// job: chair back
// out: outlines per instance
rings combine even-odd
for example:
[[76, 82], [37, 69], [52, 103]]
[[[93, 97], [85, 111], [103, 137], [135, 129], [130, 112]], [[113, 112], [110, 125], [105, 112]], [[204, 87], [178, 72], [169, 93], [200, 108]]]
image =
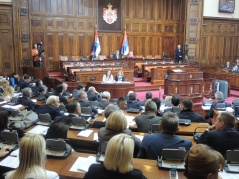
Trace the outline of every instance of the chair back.
[[89, 102], [93, 107], [98, 108], [99, 106], [99, 102], [97, 101], [89, 101]]
[[159, 127], [159, 124], [151, 124], [150, 128], [150, 132], [153, 133], [161, 133], [161, 131]]
[[49, 122], [50, 124], [51, 120], [51, 116], [48, 114], [40, 114], [38, 115], [39, 121], [43, 122], [47, 122], [45, 123]]
[[92, 115], [92, 111], [91, 107], [81, 107], [81, 116], [86, 117], [91, 117]]

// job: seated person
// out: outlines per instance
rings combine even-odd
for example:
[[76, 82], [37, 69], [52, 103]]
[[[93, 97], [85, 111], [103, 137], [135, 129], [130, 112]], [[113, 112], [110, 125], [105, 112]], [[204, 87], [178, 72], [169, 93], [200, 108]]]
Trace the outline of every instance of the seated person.
[[35, 81], [35, 86], [33, 86], [31, 87], [33, 94], [33, 96], [38, 96], [39, 91], [39, 87], [43, 85], [43, 82], [42, 81], [38, 79], [38, 80]]
[[[179, 106], [180, 104], [180, 97], [178, 95], [174, 95], [171, 100], [172, 100], [172, 108], [167, 108], [163, 111], [165, 112], [169, 112], [168, 111], [172, 112], [181, 111], [181, 107]], [[167, 105], [167, 104], [168, 103], [164, 104]]]
[[137, 154], [140, 147], [141, 141], [133, 135], [131, 130], [127, 128], [127, 120], [124, 113], [121, 111], [114, 111], [116, 112], [112, 112], [106, 121], [106, 127], [103, 127], [99, 129], [98, 134], [98, 138], [99, 142], [107, 142], [114, 136], [118, 134], [126, 134], [132, 137], [134, 141], [135, 147], [135, 154]]
[[122, 70], [119, 70], [116, 76], [115, 77], [115, 81], [117, 82], [120, 81], [118, 82], [122, 82], [126, 79], [124, 79], [124, 74]]
[[134, 59], [136, 57], [134, 56], [132, 51], [130, 51], [127, 57], [127, 59]]
[[204, 122], [204, 118], [200, 114], [196, 113], [192, 110], [193, 105], [193, 101], [192, 103], [191, 99], [187, 98], [185, 98], [182, 100], [181, 109], [182, 107], [182, 111], [179, 113], [178, 114], [179, 119], [190, 119], [192, 123], [193, 122]]
[[62, 83], [63, 89], [63, 91], [62, 96], [71, 97], [71, 95], [68, 91], [67, 93], [68, 84], [64, 83]]
[[32, 94], [32, 92], [31, 88], [24, 88], [22, 91], [22, 97], [19, 97], [17, 102], [22, 105], [27, 106], [27, 110], [34, 110], [35, 108], [35, 104], [30, 98]]
[[63, 103], [65, 105], [68, 103], [66, 98], [67, 97], [63, 96], [63, 92], [65, 92], [63, 90], [64, 88], [62, 84], [58, 84], [56, 88], [54, 93], [53, 94], [54, 96], [58, 96], [61, 103]]
[[78, 98], [78, 95], [80, 91], [85, 91], [85, 85], [81, 84], [79, 84], [76, 89], [73, 90], [72, 95], [73, 98], [76, 99]]
[[89, 101], [100, 101], [101, 99], [101, 98], [100, 94], [96, 91], [95, 87], [92, 86], [88, 88], [87, 95]]
[[8, 111], [4, 109], [0, 108], [0, 120], [1, 118], [0, 123], [0, 133], [3, 131], [8, 130], [8, 126], [9, 122], [8, 117]]
[[119, 50], [116, 50], [114, 55], [113, 56], [114, 59], [122, 59], [122, 56], [119, 52]]
[[104, 109], [110, 104], [109, 100], [110, 102], [110, 97], [111, 97], [110, 93], [107, 91], [105, 91], [102, 93], [102, 97], [100, 98], [102, 98], [99, 102], [99, 104], [100, 108]]
[[90, 55], [90, 60], [95, 60], [96, 56], [94, 51], [92, 51]]
[[126, 94], [128, 95], [124, 97], [125, 101], [128, 101], [129, 99], [129, 95], [132, 93], [134, 93], [134, 91], [130, 91]]
[[153, 98], [152, 101], [154, 101], [156, 103], [157, 107], [157, 112], [156, 116], [161, 117], [162, 117], [162, 114], [160, 113], [161, 101], [159, 98]]
[[[172, 96], [166, 96], [165, 99], [165, 107], [172, 107], [173, 106], [172, 101]], [[180, 103], [180, 100], [179, 101]]]
[[129, 100], [127, 102], [127, 109], [131, 108], [138, 109], [142, 110], [143, 109], [141, 105], [140, 106], [140, 102], [137, 98], [136, 100], [136, 94], [134, 93], [130, 93], [129, 96]]
[[152, 99], [152, 92], [147, 92], [145, 95], [145, 100], [141, 101], [140, 100], [140, 105], [143, 106], [144, 106], [146, 102], [148, 99]]
[[2, 94], [9, 85], [9, 81], [4, 79], [0, 81], [0, 93]]
[[12, 98], [14, 95], [14, 91], [15, 91], [13, 87], [9, 85], [9, 86], [6, 87], [1, 97], [4, 101], [10, 102]]
[[88, 172], [85, 174], [84, 179], [111, 179], [116, 178], [116, 179], [120, 178], [129, 179], [146, 179], [140, 170], [136, 169], [134, 169], [132, 164], [133, 158], [134, 145], [133, 144], [134, 142], [131, 136], [124, 134], [118, 134], [120, 135], [116, 135], [110, 139], [106, 149], [104, 163], [102, 164], [92, 164], [89, 168]]
[[19, 84], [20, 90], [21, 90], [27, 87], [31, 87], [30, 86], [31, 77], [29, 75], [25, 74], [23, 77], [23, 79], [19, 81], [18, 86]]
[[47, 88], [48, 89], [45, 85], [43, 85], [39, 87], [38, 91], [37, 100], [42, 101], [42, 100], [46, 100], [49, 96], [47, 92]]
[[222, 155], [218, 152], [209, 147], [209, 146], [201, 144], [196, 144], [191, 147], [187, 154], [185, 158], [185, 170], [184, 174], [187, 178], [188, 179], [217, 179], [222, 178], [218, 176], [218, 171], [222, 171], [225, 165], [225, 161]]
[[229, 60], [228, 63], [227, 61], [225, 65], [222, 65], [222, 69], [223, 68], [231, 69], [231, 66]]
[[22, 138], [20, 142], [19, 153], [19, 165], [17, 169], [12, 171], [8, 172], [5, 177], [6, 179], [15, 178], [23, 179], [24, 178], [42, 178], [53, 179], [53, 178], [57, 179], [59, 178], [58, 174], [52, 171], [45, 170], [46, 150], [46, 144], [45, 140], [41, 135], [35, 134], [27, 134]]
[[55, 119], [55, 121], [59, 121], [68, 125], [72, 125], [72, 118], [75, 117], [81, 117], [79, 116], [81, 113], [81, 107], [80, 103], [76, 100], [69, 102], [65, 107], [67, 111], [70, 114], [67, 116], [57, 116]]
[[17, 73], [14, 72], [14, 74], [13, 72], [9, 80], [10, 85], [14, 88], [17, 86], [18, 86], [19, 81], [19, 77]]
[[78, 98], [77, 102], [78, 100], [82, 108], [83, 107], [91, 107], [92, 111], [94, 114], [98, 114], [98, 110], [95, 108], [89, 103], [87, 93], [84, 91], [80, 91], [79, 96], [78, 94]]
[[[117, 106], [113, 104], [109, 104], [105, 109], [104, 112], [104, 116], [106, 119], [107, 121], [107, 119], [110, 115], [112, 112], [119, 110], [118, 106]], [[92, 127], [94, 128], [98, 128], [105, 127], [105, 123], [107, 122], [103, 121], [105, 122], [101, 121], [99, 121], [95, 120]]]
[[59, 122], [55, 122], [53, 123], [52, 123], [48, 129], [46, 134], [45, 139], [67, 139], [67, 134], [69, 126], [68, 127], [65, 123]]
[[137, 157], [140, 158], [156, 160], [160, 157], [161, 157], [161, 152], [164, 147], [178, 142], [182, 140], [183, 140], [183, 142], [171, 146], [169, 147], [173, 149], [177, 149], [180, 147], [185, 147], [186, 151], [188, 151], [192, 145], [191, 141], [180, 137], [174, 134], [179, 130], [179, 119], [177, 115], [177, 114], [170, 112], [166, 112], [163, 116], [159, 125], [159, 129], [161, 130], [161, 133], [145, 135], [142, 141], [140, 150]]
[[232, 68], [231, 72], [238, 73], [239, 73], [239, 69], [237, 65], [236, 65]]
[[59, 105], [60, 107], [60, 104], [59, 97], [57, 96], [52, 95], [51, 97], [50, 95], [46, 102], [46, 105], [42, 105], [37, 109], [34, 111], [37, 112], [39, 114], [44, 114], [48, 113], [51, 117], [51, 120], [56, 120], [54, 119], [58, 116], [64, 116], [64, 114], [60, 112]]
[[117, 106], [122, 110], [126, 110], [127, 104], [127, 102], [123, 99], [125, 98], [121, 97], [117, 100]]
[[196, 143], [204, 144], [208, 145], [219, 152], [224, 156], [225, 156], [227, 150], [231, 150], [238, 149], [239, 147], [239, 133], [235, 128], [235, 118], [233, 114], [229, 112], [222, 112], [217, 116], [215, 125], [211, 126], [207, 129], [204, 132], [199, 138], [198, 142]]
[[236, 59], [236, 61], [235, 66], [236, 64], [239, 68], [239, 59]]
[[161, 117], [156, 116], [157, 112], [157, 106], [155, 102], [151, 101], [147, 101], [145, 104], [145, 113], [139, 116], [135, 117], [135, 121], [138, 129], [138, 132], [146, 132], [144, 133], [150, 132], [152, 123], [153, 124], [159, 124], [160, 122]]
[[224, 96], [222, 92], [219, 91], [215, 93], [215, 102], [213, 103], [212, 104], [208, 113], [209, 118], [213, 118], [213, 112], [214, 114], [213, 110], [216, 106], [218, 103], [225, 103], [225, 107], [231, 107], [231, 104], [229, 103], [224, 102]]
[[102, 82], [106, 82], [105, 83], [109, 82], [113, 82], [114, 81], [113, 76], [114, 75], [112, 75], [110, 70], [108, 70], [107, 69], [106, 74], [103, 75]]

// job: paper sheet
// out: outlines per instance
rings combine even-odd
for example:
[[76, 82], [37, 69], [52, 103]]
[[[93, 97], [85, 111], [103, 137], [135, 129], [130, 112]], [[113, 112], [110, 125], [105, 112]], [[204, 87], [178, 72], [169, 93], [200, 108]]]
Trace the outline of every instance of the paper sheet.
[[3, 166], [11, 168], [15, 168], [14, 169], [18, 167], [19, 165], [19, 161], [18, 157], [15, 157], [9, 156], [7, 157], [3, 160], [0, 162], [0, 165]]
[[221, 176], [222, 179], [238, 179], [239, 178], [239, 174], [237, 173], [229, 173], [225, 171], [222, 172], [221, 173], [220, 171], [219, 176]]
[[104, 110], [100, 109], [96, 109], [98, 110], [98, 114], [101, 115], [104, 113]]
[[83, 137], [89, 137], [89, 135], [94, 131], [92, 130], [88, 130], [90, 129], [82, 131], [76, 136]]
[[201, 106], [203, 110], [210, 110], [210, 107], [212, 106]]
[[162, 166], [168, 168], [182, 168], [183, 169], [185, 165], [185, 162], [177, 161], [166, 160], [162, 160]]
[[134, 136], [138, 138], [142, 141], [144, 137], [144, 136], [139, 135], [136, 135]]
[[26, 133], [38, 134], [45, 135], [46, 135], [47, 131], [49, 127], [45, 126], [38, 125], [36, 126], [27, 132]]
[[228, 164], [228, 167], [230, 171], [232, 171], [239, 172], [239, 164]]
[[94, 141], [98, 141], [98, 133], [94, 133], [94, 138], [93, 139]]
[[70, 170], [70, 171], [75, 172], [87, 172], [91, 164], [97, 163], [96, 160], [97, 159], [93, 156], [89, 156], [88, 158], [80, 157], [78, 157], [78, 158], [73, 165]]
[[19, 147], [18, 149], [11, 152], [10, 156], [17, 157], [19, 156]]
[[1, 107], [6, 108], [16, 109], [16, 110], [21, 108], [22, 107], [24, 106], [20, 104], [18, 105], [13, 106], [9, 105], [5, 105]]

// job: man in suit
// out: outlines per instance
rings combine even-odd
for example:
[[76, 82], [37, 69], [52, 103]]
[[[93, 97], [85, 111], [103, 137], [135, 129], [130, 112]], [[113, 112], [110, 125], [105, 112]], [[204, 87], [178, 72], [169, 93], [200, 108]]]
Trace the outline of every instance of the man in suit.
[[[160, 128], [162, 133], [155, 134], [151, 134], [144, 136], [144, 137], [141, 144], [141, 148], [139, 152], [137, 157], [140, 158], [156, 160], [159, 157], [161, 157], [161, 152], [164, 147], [168, 148], [177, 149], [180, 147], [183, 147], [188, 151], [192, 145], [191, 141], [180, 137], [175, 135], [179, 128], [179, 119], [177, 115], [177, 114], [170, 112], [166, 112], [163, 116], [160, 123], [159, 128]], [[165, 147], [167, 146], [169, 146], [169, 147]]]
[[181, 45], [178, 45], [176, 51], [176, 61], [177, 63], [181, 63], [182, 61], [183, 51], [181, 49]]
[[215, 101], [211, 106], [208, 114], [209, 118], [213, 118], [213, 110], [217, 105], [219, 103], [225, 103], [225, 107], [231, 107], [231, 104], [229, 103], [224, 102], [224, 96], [222, 92], [219, 91], [215, 93]]
[[30, 86], [31, 77], [28, 75], [26, 74], [24, 75], [22, 80], [20, 80], [18, 86], [19, 84], [20, 90], [21, 90], [27, 87], [31, 87]]
[[80, 91], [85, 91], [85, 85], [81, 84], [79, 84], [76, 89], [73, 90], [72, 95], [73, 98], [76, 99], [78, 98], [78, 95]]
[[92, 86], [88, 88], [87, 96], [89, 101], [100, 101], [101, 99], [101, 98], [100, 94], [96, 91], [95, 87]]
[[230, 64], [230, 62], [226, 62], [226, 64], [221, 66], [223, 67], [221, 68], [225, 68], [230, 69], [232, 68]]
[[104, 109], [110, 104], [109, 100], [110, 102], [110, 97], [111, 97], [110, 93], [108, 91], [104, 91], [102, 94], [102, 98], [99, 102], [99, 104], [100, 108]]
[[219, 152], [224, 156], [225, 156], [227, 150], [233, 150], [239, 148], [239, 132], [235, 130], [235, 118], [233, 114], [229, 112], [222, 112], [217, 116], [215, 125], [211, 126], [207, 129], [204, 132], [200, 137], [197, 143], [205, 144], [208, 145]]
[[182, 101], [182, 111], [179, 113], [178, 114], [179, 119], [190, 119], [192, 123], [193, 122], [204, 122], [204, 118], [200, 114], [196, 113], [192, 110], [193, 105], [193, 101], [192, 103], [191, 99], [187, 98], [184, 98]]
[[114, 59], [122, 59], [122, 55], [119, 53], [119, 50], [116, 50], [115, 54], [113, 56]]
[[67, 111], [70, 114], [67, 116], [59, 116], [55, 118], [55, 121], [59, 121], [64, 123], [68, 125], [71, 125], [72, 123], [72, 118], [75, 117], [80, 117], [79, 115], [81, 112], [81, 107], [79, 102], [75, 100], [73, 101], [68, 103], [65, 107]]
[[17, 102], [22, 105], [27, 106], [27, 110], [34, 110], [35, 108], [35, 104], [30, 98], [32, 94], [32, 92], [31, 88], [24, 88], [22, 91], [22, 97], [18, 98]]
[[141, 101], [140, 100], [140, 105], [143, 106], [145, 105], [145, 103], [148, 99], [152, 99], [152, 92], [147, 92], [145, 98], [145, 100]]
[[64, 91], [64, 87], [63, 84], [61, 84], [57, 85], [57, 86], [54, 93], [52, 94], [59, 97], [60, 102], [64, 104], [65, 105], [68, 103], [66, 98], [67, 97], [63, 96]]
[[146, 132], [144, 133], [150, 132], [152, 123], [153, 124], [159, 124], [160, 122], [161, 117], [156, 116], [157, 112], [157, 107], [156, 103], [152, 101], [147, 101], [145, 105], [145, 113], [140, 116], [137, 116], [135, 119], [137, 125], [138, 131], [139, 132]]

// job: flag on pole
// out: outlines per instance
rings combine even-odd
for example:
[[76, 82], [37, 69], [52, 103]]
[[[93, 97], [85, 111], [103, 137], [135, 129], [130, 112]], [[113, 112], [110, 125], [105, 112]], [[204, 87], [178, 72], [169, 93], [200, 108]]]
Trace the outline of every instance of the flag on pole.
[[126, 29], [124, 32], [124, 38], [122, 44], [121, 52], [123, 55], [127, 55], [129, 52], [129, 48], [128, 41], [126, 33]]
[[94, 51], [96, 56], [98, 56], [99, 52], [100, 54], [101, 49], [99, 41], [97, 29], [95, 31], [95, 36], [93, 50]]

